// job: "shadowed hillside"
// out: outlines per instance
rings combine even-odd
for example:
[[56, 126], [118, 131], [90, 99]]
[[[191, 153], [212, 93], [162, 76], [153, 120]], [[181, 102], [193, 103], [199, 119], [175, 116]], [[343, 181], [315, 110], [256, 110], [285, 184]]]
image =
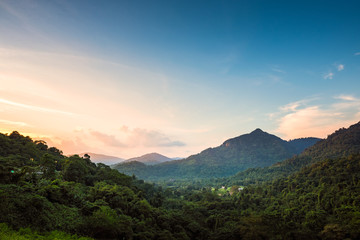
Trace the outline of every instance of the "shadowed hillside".
[[140, 178], [149, 180], [172, 179], [184, 179], [209, 178], [229, 176], [241, 171], [249, 168], [269, 166], [277, 162], [287, 159], [304, 150], [304, 148], [310, 146], [315, 140], [312, 138], [302, 140], [302, 144], [298, 144], [294, 141], [290, 142], [285, 141], [276, 136], [266, 133], [260, 129], [256, 129], [251, 133], [227, 140], [221, 145], [217, 147], [207, 149], [198, 154], [189, 157], [185, 159], [173, 162], [168, 162], [154, 166], [146, 166], [139, 164], [135, 164], [125, 163], [116, 165], [114, 168], [126, 174], [130, 175], [134, 174]]

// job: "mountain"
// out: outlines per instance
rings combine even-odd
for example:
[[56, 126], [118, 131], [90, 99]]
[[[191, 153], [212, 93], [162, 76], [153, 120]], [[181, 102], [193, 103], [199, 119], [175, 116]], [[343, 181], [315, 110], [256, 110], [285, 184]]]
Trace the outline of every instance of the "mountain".
[[224, 180], [223, 184], [235, 184], [246, 185], [272, 180], [278, 178], [287, 176], [301, 169], [301, 168], [325, 159], [332, 159], [344, 157], [351, 155], [360, 154], [360, 122], [359, 122], [347, 128], [341, 128], [330, 135], [325, 139], [318, 141], [312, 146], [307, 148], [300, 154], [296, 156], [268, 167], [260, 168], [253, 168], [239, 173]]
[[170, 161], [174, 160], [163, 155], [156, 153], [148, 153], [150, 154], [146, 154], [139, 157], [131, 158], [127, 160], [123, 161], [126, 162], [132, 162], [134, 161], [143, 163], [147, 165], [153, 165], [169, 161]]
[[[8, 135], [0, 134], [0, 210], [0, 239], [160, 239], [297, 239], [360, 239], [360, 154], [360, 122], [347, 129], [340, 129], [325, 139], [308, 148], [299, 155], [265, 168], [250, 169], [244, 172], [258, 173], [257, 169], [267, 169], [274, 174], [279, 170], [287, 171], [288, 175], [261, 184], [245, 186], [209, 187], [197, 186], [196, 182], [190, 181], [180, 187], [164, 188], [124, 175], [104, 164], [94, 164], [88, 157], [64, 156], [60, 150], [53, 147], [49, 148], [44, 141], [34, 141], [15, 132]], [[136, 168], [157, 169], [157, 166], [172, 165], [171, 162], [150, 166], [134, 161], [125, 164], [131, 165]], [[245, 139], [236, 138], [230, 141], [227, 147], [238, 144]], [[246, 141], [256, 137], [247, 135]], [[75, 236], [81, 236], [93, 238], [79, 238]], [[261, 136], [265, 133], [257, 131]], [[259, 145], [257, 141], [251, 144]]]
[[307, 138], [303, 138], [295, 139], [288, 141], [293, 148], [295, 149], [298, 154], [302, 152], [309, 147], [313, 146], [316, 143], [322, 139], [319, 138], [309, 137]]
[[125, 161], [125, 159], [119, 158], [114, 156], [110, 156], [101, 154], [98, 154], [89, 152], [87, 153], [82, 153], [78, 155], [81, 156], [85, 156], [83, 155], [87, 154], [89, 155], [92, 162], [99, 163], [103, 163], [109, 165], [114, 164]]
[[[114, 167], [119, 171], [129, 175], [135, 174], [138, 178], [149, 180], [172, 179], [194, 179], [223, 177], [232, 175], [238, 172], [249, 168], [269, 166], [277, 162], [282, 161], [293, 156], [303, 150], [299, 143], [295, 148], [294, 143], [285, 141], [278, 137], [265, 132], [260, 129], [257, 129], [252, 132], [227, 140], [219, 146], [214, 148], [209, 148], [198, 154], [194, 155], [182, 160], [167, 162], [153, 166], [149, 166], [137, 168], [133, 165], [125, 164], [121, 164]], [[307, 146], [311, 144], [302, 144]]]

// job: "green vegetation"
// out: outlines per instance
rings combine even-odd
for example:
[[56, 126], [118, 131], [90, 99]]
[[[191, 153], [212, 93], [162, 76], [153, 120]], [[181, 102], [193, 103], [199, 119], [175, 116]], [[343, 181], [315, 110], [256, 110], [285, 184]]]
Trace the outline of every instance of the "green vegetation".
[[40, 234], [31, 230], [30, 228], [21, 228], [17, 231], [15, 231], [6, 224], [4, 223], [0, 223], [0, 239], [3, 240], [30, 240], [32, 239], [43, 240], [90, 240], [93, 238], [83, 237], [78, 237], [77, 235], [73, 235], [58, 231], [54, 231], [44, 234]]
[[325, 140], [319, 142], [299, 155], [270, 167], [247, 170], [234, 176], [234, 178], [197, 180], [175, 180], [162, 182], [162, 187], [120, 173], [103, 164], [94, 164], [86, 154], [83, 158], [77, 156], [64, 157], [59, 149], [48, 147], [44, 141], [34, 141], [15, 132], [9, 135], [0, 134], [0, 239], [135, 239], [198, 239], [202, 240], [239, 239], [360, 239], [360, 122], [348, 129], [343, 129], [331, 135]]
[[122, 163], [112, 166], [121, 172], [129, 175], [133, 174], [142, 179], [155, 182], [173, 179], [180, 180], [185, 180], [217, 178], [230, 176], [249, 168], [270, 166], [271, 165], [289, 158], [301, 152], [306, 148], [312, 145], [320, 139], [314, 138], [307, 138], [299, 139], [288, 142], [258, 129], [248, 134], [246, 134], [226, 141], [218, 147], [207, 149], [196, 155], [191, 156], [186, 159], [158, 164], [154, 166], [147, 166], [139, 162]]
[[310, 147], [300, 154], [291, 158], [268, 167], [260, 168], [252, 168], [242, 172], [240, 172], [233, 176], [222, 179], [217, 179], [213, 184], [217, 183], [219, 185], [244, 185], [257, 184], [288, 176], [298, 171], [304, 167], [325, 159], [332, 159], [344, 157], [354, 154], [360, 154], [360, 123], [351, 126], [347, 129], [343, 128], [336, 131], [332, 134], [328, 136], [326, 140], [318, 141], [317, 143]]

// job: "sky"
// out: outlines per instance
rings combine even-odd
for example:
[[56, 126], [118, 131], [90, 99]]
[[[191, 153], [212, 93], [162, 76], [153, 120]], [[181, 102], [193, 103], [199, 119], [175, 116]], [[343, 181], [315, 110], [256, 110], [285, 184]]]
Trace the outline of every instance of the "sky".
[[67, 154], [90, 152], [128, 158], [155, 152], [171, 157], [186, 157], [208, 148], [217, 146], [227, 139], [248, 133], [258, 128], [287, 140], [302, 137], [325, 137], [341, 127], [347, 127], [360, 121], [360, 24], [360, 1], [253, 1], [171, 1], [152, 1], [36, 0], [0, 0], [0, 132], [9, 133], [15, 130], [34, 139], [43, 139], [51, 146], [57, 147]]

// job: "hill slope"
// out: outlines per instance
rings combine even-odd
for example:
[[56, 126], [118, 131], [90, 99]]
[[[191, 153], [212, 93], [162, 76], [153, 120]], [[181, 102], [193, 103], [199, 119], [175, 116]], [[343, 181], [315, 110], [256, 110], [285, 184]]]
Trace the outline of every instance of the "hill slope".
[[303, 167], [324, 159], [331, 159], [349, 156], [352, 154], [360, 154], [360, 122], [349, 127], [348, 129], [342, 128], [336, 131], [325, 139], [317, 142], [317, 143], [307, 149], [299, 155], [268, 167], [251, 169], [246, 170], [224, 180], [223, 184], [235, 184], [246, 185], [275, 179], [277, 178], [286, 176], [299, 170]]
[[218, 147], [206, 149], [200, 153], [179, 161], [162, 163], [155, 166], [151, 166], [145, 167], [141, 165], [137, 169], [134, 164], [120, 164], [115, 167], [119, 171], [129, 175], [135, 174], [138, 178], [149, 180], [172, 179], [178, 179], [211, 178], [229, 176], [246, 169], [254, 167], [260, 167], [269, 166], [277, 162], [282, 161], [293, 156], [303, 150], [293, 144], [283, 140], [276, 136], [267, 133], [257, 128], [255, 131], [228, 140]]
[[323, 139], [321, 139], [312, 137], [307, 137], [309, 138], [303, 138], [295, 139], [288, 141], [291, 146], [296, 149], [297, 154], [299, 154], [305, 150], [306, 149], [312, 146], [319, 141]]
[[344, 158], [338, 158], [323, 160], [308, 166], [293, 174], [288, 177], [276, 180], [263, 185], [256, 185], [245, 188], [242, 192], [238, 194], [237, 204], [240, 212], [252, 209], [253, 214], [260, 217], [260, 221], [252, 223], [246, 231], [247, 233], [252, 232], [265, 236], [265, 239], [359, 239], [360, 235], [360, 206], [359, 202], [360, 196], [360, 155], [351, 155]]

